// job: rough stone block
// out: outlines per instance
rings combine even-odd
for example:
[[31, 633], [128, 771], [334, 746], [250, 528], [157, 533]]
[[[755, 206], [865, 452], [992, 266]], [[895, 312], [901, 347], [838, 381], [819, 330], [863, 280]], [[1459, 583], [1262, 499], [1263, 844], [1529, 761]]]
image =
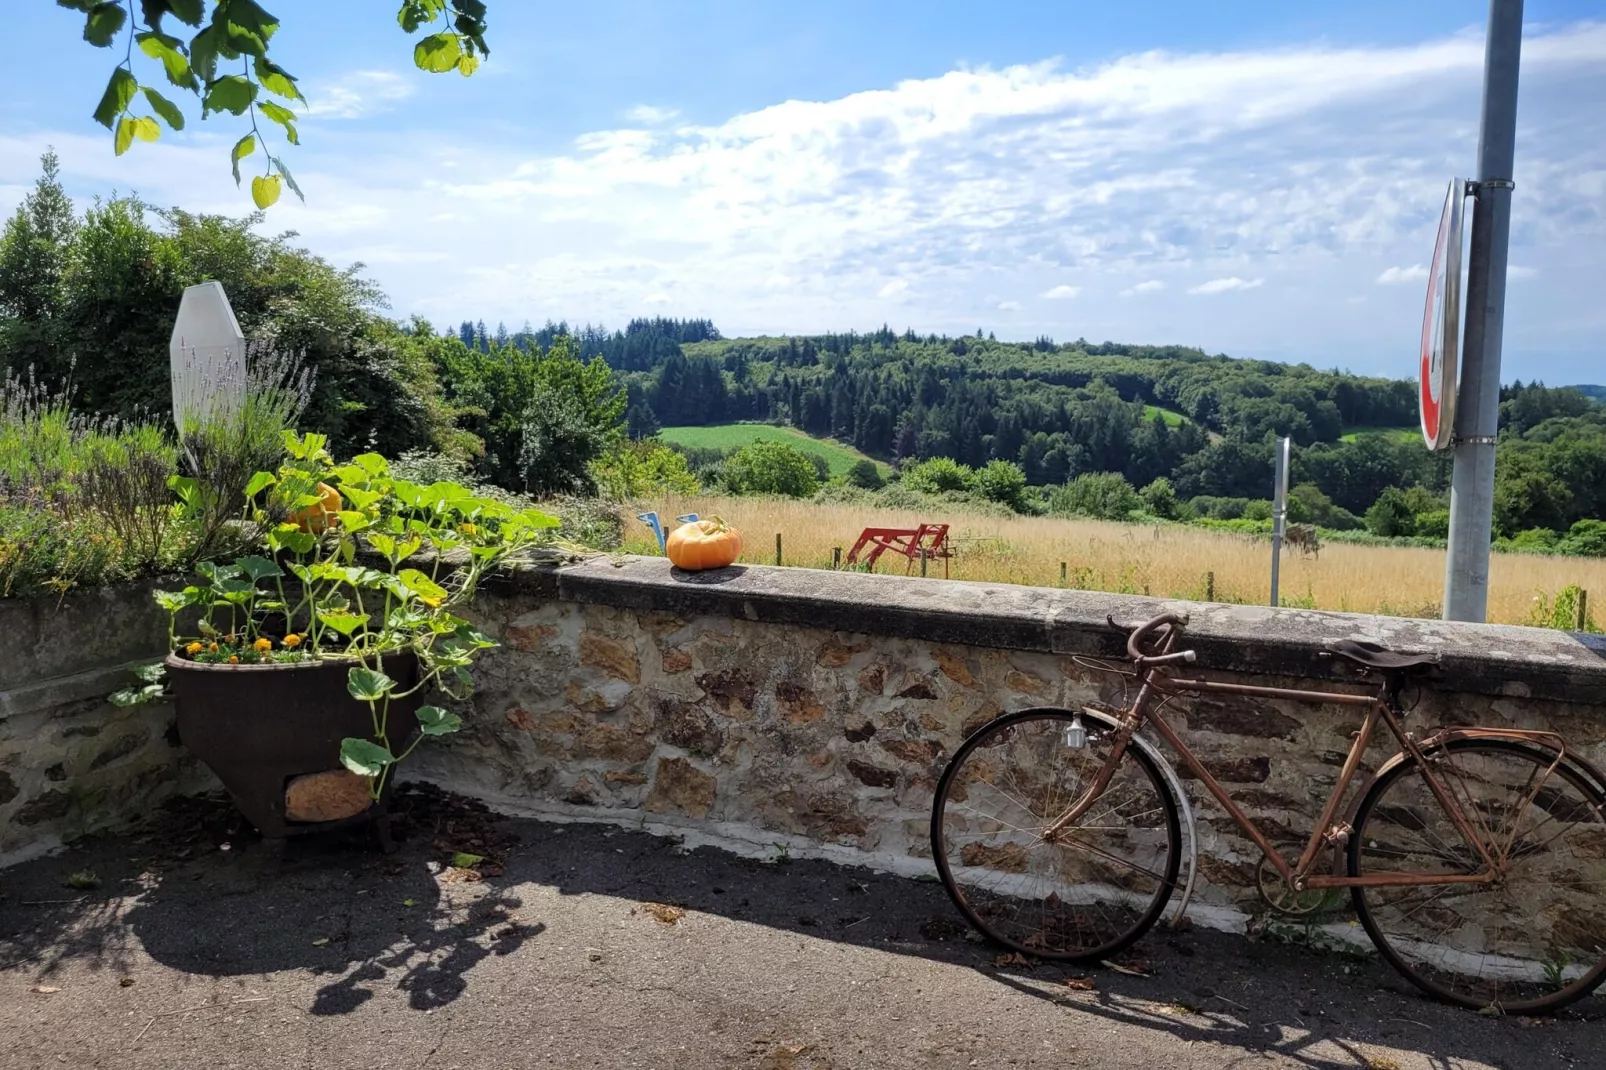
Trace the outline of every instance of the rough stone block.
[[596, 669], [612, 677], [632, 683], [639, 683], [640, 677], [639, 661], [633, 644], [605, 636], [589, 629], [580, 636], [580, 660], [582, 665]]
[[673, 757], [660, 758], [652, 787], [643, 805], [649, 812], [662, 813], [677, 811], [695, 819], [706, 817], [715, 802], [717, 783], [715, 777], [702, 771], [685, 759]]

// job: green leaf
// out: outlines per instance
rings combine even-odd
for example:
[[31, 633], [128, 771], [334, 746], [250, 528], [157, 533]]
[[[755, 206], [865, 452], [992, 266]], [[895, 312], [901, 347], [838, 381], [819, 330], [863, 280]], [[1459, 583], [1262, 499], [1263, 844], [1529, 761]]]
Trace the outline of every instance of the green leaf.
[[251, 555], [239, 558], [236, 562], [247, 577], [254, 582], [265, 578], [282, 576], [283, 572], [277, 564], [271, 560], [257, 555]]
[[251, 190], [254, 204], [260, 209], [265, 209], [272, 206], [279, 198], [281, 191], [281, 180], [276, 174], [268, 176], [257, 176], [253, 178]]
[[448, 592], [422, 572], [416, 569], [403, 569], [398, 574], [398, 578], [426, 605], [432, 608], [440, 606], [448, 596]]
[[481, 62], [479, 57], [469, 50], [465, 50], [459, 57], [456, 64], [456, 68], [460, 74], [466, 77], [472, 76], [479, 67]]
[[153, 142], [159, 139], [160, 133], [160, 127], [155, 119], [147, 116], [125, 118], [123, 122], [131, 122], [133, 136], [139, 140], [147, 142]]
[[92, 115], [94, 119], [109, 129], [113, 129], [115, 119], [124, 112], [132, 101], [138, 89], [138, 82], [128, 70], [118, 67], [113, 71], [103, 96]]
[[172, 592], [157, 590], [153, 592], [154, 598], [159, 607], [171, 613], [175, 613], [194, 604], [194, 598], [189, 592], [196, 589], [189, 588], [182, 592]]
[[373, 777], [381, 774], [387, 766], [395, 762], [395, 758], [388, 749], [370, 740], [349, 737], [342, 740], [340, 754], [342, 764], [349, 770], [361, 776]]
[[352, 458], [352, 463], [356, 465], [369, 475], [375, 477], [388, 475], [389, 471], [388, 463], [382, 455], [370, 452], [358, 455]]
[[204, 82], [211, 82], [215, 75], [219, 45], [223, 40], [221, 32], [214, 26], [208, 26], [193, 37], [190, 44], [190, 64], [195, 74]]
[[195, 566], [197, 573], [205, 577], [216, 586], [225, 581], [241, 575], [241, 570], [237, 565], [206, 561], [201, 561]]
[[436, 736], [449, 734], [458, 731], [462, 725], [461, 717], [435, 706], [422, 706], [417, 713], [421, 733], [428, 736]]
[[160, 61], [169, 80], [173, 85], [193, 91], [198, 90], [200, 84], [183, 50], [183, 43], [177, 38], [156, 32], [144, 32], [135, 36], [141, 50], [149, 57]]
[[446, 0], [403, 0], [398, 16], [398, 23], [404, 31], [410, 34], [414, 32], [422, 25], [437, 19], [445, 9]]
[[147, 683], [158, 683], [164, 680], [166, 675], [166, 662], [158, 661], [136, 668], [134, 672], [137, 678]]
[[150, 684], [139, 688], [133, 688], [121, 690], [108, 696], [108, 700], [112, 705], [120, 707], [129, 707], [143, 704], [154, 701], [162, 697], [164, 690], [164, 684]]
[[181, 131], [184, 127], [184, 118], [180, 109], [154, 89], [148, 86], [141, 88], [154, 111], [175, 131]]
[[452, 867], [465, 869], [473, 867], [484, 860], [484, 856], [465, 852], [455, 852], [449, 861]]
[[294, 525], [286, 524], [269, 531], [267, 538], [272, 549], [287, 549], [299, 555], [310, 552], [317, 544], [317, 537], [310, 533], [301, 531]]
[[203, 17], [203, 0], [165, 0], [165, 5], [170, 12], [183, 22], [192, 26], [199, 26]]
[[240, 161], [248, 157], [256, 150], [256, 139], [254, 134], [246, 134], [236, 143], [231, 152], [234, 179], [235, 178], [237, 186], [241, 183]]
[[226, 111], [236, 115], [244, 114], [256, 98], [257, 85], [242, 75], [229, 75], [215, 79], [208, 84], [203, 97], [203, 115], [212, 112]]
[[458, 64], [461, 51], [457, 35], [444, 32], [431, 35], [422, 39], [415, 47], [414, 57], [416, 66], [423, 70], [433, 73], [443, 73], [453, 70]]
[[356, 665], [348, 671], [348, 692], [355, 698], [361, 701], [377, 701], [394, 688], [395, 682], [383, 672]]
[[132, 143], [134, 136], [135, 120], [129, 116], [123, 116], [118, 122], [114, 135], [114, 153], [119, 156], [126, 152]]
[[297, 117], [293, 111], [273, 101], [262, 101], [258, 106], [263, 115], [273, 121], [283, 125], [287, 125], [293, 122]]
[[325, 610], [318, 613], [318, 617], [321, 623], [342, 635], [349, 637], [359, 628], [366, 624], [369, 618], [368, 614], [356, 614], [341, 610]]
[[275, 484], [277, 480], [273, 474], [267, 472], [259, 471], [252, 476], [245, 489], [246, 498], [253, 498], [263, 490]]
[[[275, 156], [270, 158], [273, 165], [286, 184], [304, 204], [305, 199], [301, 190], [280, 158]], [[298, 143], [293, 135], [290, 139], [293, 143]]]
[[281, 67], [264, 57], [259, 57], [254, 62], [254, 69], [258, 82], [270, 92], [283, 98], [305, 103], [305, 99], [297, 86], [297, 80]]
[[126, 20], [126, 13], [120, 3], [110, 2], [96, 3], [89, 9], [83, 34], [85, 40], [96, 47], [110, 47]]
[[342, 510], [338, 513], [341, 528], [349, 535], [364, 530], [373, 525], [374, 520], [364, 512], [348, 510]]

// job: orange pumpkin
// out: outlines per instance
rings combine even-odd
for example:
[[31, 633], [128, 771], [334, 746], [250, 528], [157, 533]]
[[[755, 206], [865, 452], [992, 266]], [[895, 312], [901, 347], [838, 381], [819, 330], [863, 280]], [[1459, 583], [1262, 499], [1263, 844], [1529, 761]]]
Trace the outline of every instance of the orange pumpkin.
[[673, 564], [681, 569], [692, 571], [725, 567], [733, 563], [739, 556], [742, 548], [741, 534], [717, 516], [684, 524], [669, 535], [666, 544], [666, 553]]
[[337, 489], [325, 483], [319, 482], [316, 488], [321, 500], [317, 503], [292, 513], [288, 521], [295, 524], [304, 532], [319, 533], [338, 525], [339, 519], [338, 515], [342, 507], [342, 497]]

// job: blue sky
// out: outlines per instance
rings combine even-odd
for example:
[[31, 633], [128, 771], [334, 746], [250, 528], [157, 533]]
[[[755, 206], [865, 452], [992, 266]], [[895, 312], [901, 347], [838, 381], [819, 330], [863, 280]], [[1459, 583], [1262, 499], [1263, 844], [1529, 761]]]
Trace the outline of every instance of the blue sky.
[[[518, 324], [558, 316], [620, 325], [633, 315], [710, 316], [728, 334], [879, 327], [1201, 345], [1210, 351], [1411, 375], [1432, 232], [1446, 181], [1474, 166], [1485, 4], [1439, 0], [1386, 3], [846, 3], [490, 2], [491, 60], [471, 79], [415, 71], [391, 0], [266, 3], [285, 22], [274, 49], [310, 97], [300, 145], [283, 154], [309, 199], [275, 206], [264, 229], [298, 231], [300, 242], [340, 265], [361, 260], [400, 314]], [[1606, 379], [1606, 1], [1528, 3], [1504, 375], [1564, 382]], [[14, 59], [0, 71], [0, 211], [9, 214], [35, 176], [39, 151], [54, 144], [75, 198], [134, 190], [154, 204], [241, 214], [250, 203], [229, 177], [226, 149], [241, 133], [239, 119], [220, 115], [118, 158], [89, 115], [116, 56], [79, 42], [77, 15], [31, 0], [7, 24]]]

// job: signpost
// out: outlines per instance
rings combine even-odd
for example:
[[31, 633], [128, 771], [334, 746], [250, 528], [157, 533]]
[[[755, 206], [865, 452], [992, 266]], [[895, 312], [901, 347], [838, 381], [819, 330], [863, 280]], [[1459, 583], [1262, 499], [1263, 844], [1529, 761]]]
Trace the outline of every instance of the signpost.
[[209, 281], [185, 288], [169, 345], [174, 422], [181, 435], [194, 424], [232, 415], [243, 401], [247, 384], [245, 338], [219, 281]]
[[1467, 279], [1467, 311], [1458, 404], [1453, 415], [1454, 460], [1443, 616], [1451, 620], [1482, 621], [1486, 618], [1499, 400], [1500, 374], [1523, 8], [1522, 0], [1491, 0], [1487, 36], [1477, 178], [1471, 189], [1477, 198], [1472, 220]]
[[1286, 529], [1287, 499], [1289, 476], [1291, 439], [1287, 437], [1277, 438], [1276, 447], [1270, 595], [1270, 603], [1274, 608], [1280, 604], [1279, 593], [1280, 553]]
[[1441, 214], [1429, 276], [1419, 355], [1419, 400], [1421, 431], [1428, 449], [1439, 450], [1450, 444], [1454, 422], [1461, 315], [1461, 261], [1465, 181], [1454, 178], [1450, 183]]

